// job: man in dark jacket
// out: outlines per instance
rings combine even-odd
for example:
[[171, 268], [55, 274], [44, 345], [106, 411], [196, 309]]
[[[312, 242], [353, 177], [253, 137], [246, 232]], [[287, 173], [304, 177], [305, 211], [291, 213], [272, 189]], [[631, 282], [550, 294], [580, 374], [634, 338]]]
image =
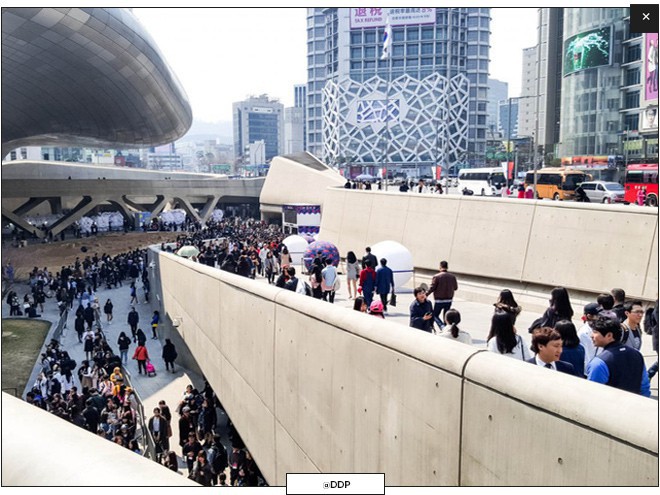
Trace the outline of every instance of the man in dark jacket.
[[376, 257], [376, 256], [371, 253], [371, 248], [366, 246], [365, 250], [366, 252], [361, 261], [362, 268], [364, 269], [366, 267], [366, 263], [369, 262], [369, 266], [370, 266], [375, 269], [378, 265], [378, 261]]
[[98, 428], [100, 417], [99, 411], [94, 407], [93, 407], [91, 399], [86, 400], [86, 406], [82, 413], [87, 425], [87, 429], [94, 434], [96, 434]]
[[433, 277], [431, 285], [427, 292], [427, 296], [433, 295], [434, 302], [433, 317], [435, 322], [441, 328], [445, 327], [443, 319], [439, 316], [447, 311], [451, 308], [454, 293], [458, 288], [456, 277], [452, 274], [448, 272], [448, 265], [447, 261], [440, 261], [440, 271]]
[[82, 314], [79, 314], [76, 318], [74, 323], [76, 334], [77, 332], [79, 344], [80, 343], [82, 343], [82, 336], [85, 330], [85, 321]]
[[427, 300], [426, 293], [424, 289], [420, 287], [414, 289], [414, 295], [415, 299], [410, 307], [410, 327], [416, 328], [427, 332], [431, 333], [433, 328], [433, 310], [431, 302]]
[[595, 346], [603, 349], [589, 363], [587, 367], [587, 379], [593, 381], [604, 384], [630, 392], [650, 397], [650, 383], [641, 353], [633, 348], [620, 344], [622, 330], [618, 321], [605, 317], [599, 317], [592, 324], [592, 339]]
[[166, 367], [166, 371], [169, 371], [171, 365], [171, 372], [174, 373], [174, 362], [177, 357], [176, 349], [174, 345], [170, 339], [165, 339], [165, 344], [162, 351], [162, 357], [165, 363]]
[[139, 315], [135, 309], [135, 307], [131, 307], [131, 310], [128, 315], [127, 321], [130, 326], [133, 339], [133, 342], [136, 342], [137, 338], [137, 331], [139, 320]]
[[380, 261], [381, 266], [376, 271], [376, 293], [379, 294], [383, 307], [384, 312], [387, 312], [387, 304], [390, 291], [394, 292], [395, 288], [393, 272], [387, 265], [387, 260], [383, 257]]
[[94, 309], [92, 308], [90, 303], [88, 303], [86, 308], [84, 310], [83, 314], [85, 321], [87, 324], [89, 329], [91, 330], [95, 319]]

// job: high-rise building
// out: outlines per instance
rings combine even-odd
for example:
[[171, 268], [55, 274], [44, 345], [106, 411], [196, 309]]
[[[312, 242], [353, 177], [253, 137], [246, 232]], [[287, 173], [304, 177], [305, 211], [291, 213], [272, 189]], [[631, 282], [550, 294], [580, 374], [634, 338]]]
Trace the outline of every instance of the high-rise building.
[[498, 128], [503, 140], [513, 140], [523, 136], [519, 131], [519, 122], [520, 100], [515, 98], [504, 100], [499, 101], [499, 109], [498, 113], [499, 117], [499, 123]]
[[[352, 163], [376, 165], [384, 161], [397, 164], [432, 164], [483, 163], [487, 128], [487, 100], [490, 10], [484, 8], [309, 8], [307, 16], [308, 50], [307, 116], [307, 150], [331, 164]], [[389, 59], [382, 59], [384, 33], [388, 16], [392, 27], [392, 44]]]
[[284, 107], [277, 99], [273, 99], [264, 94], [259, 96], [250, 96], [247, 100], [233, 103], [234, 150], [236, 158], [245, 164], [249, 164], [249, 156], [250, 144], [261, 140], [265, 141], [265, 158], [267, 162], [277, 155], [284, 153]]
[[538, 151], [537, 160], [542, 161], [544, 155], [556, 155], [556, 146], [560, 139], [561, 94], [562, 82], [562, 59], [563, 17], [564, 13], [562, 8], [539, 8], [538, 13], [537, 36], [537, 45], [523, 50], [523, 67], [519, 119], [519, 135], [532, 137]]
[[294, 86], [294, 107], [302, 109], [303, 115], [303, 121], [302, 130], [303, 134], [302, 139], [302, 150], [307, 150], [307, 114], [306, 110], [307, 106], [307, 84], [298, 84]]
[[640, 35], [630, 36], [628, 16], [629, 8], [565, 8], [563, 30], [562, 99], [560, 156], [591, 155], [619, 155], [622, 148], [621, 131], [637, 131], [639, 126], [641, 84], [639, 78], [641, 66], [642, 40]]
[[517, 101], [518, 105], [517, 120], [517, 135], [521, 137], [524, 136], [534, 136], [536, 128], [536, 122], [539, 112], [537, 109], [537, 99], [535, 96], [537, 93], [537, 56], [538, 46], [523, 49], [522, 81], [520, 98]]
[[303, 107], [288, 107], [284, 109], [284, 133], [285, 137], [284, 154], [290, 154], [304, 151], [304, 133], [305, 113]]
[[307, 91], [306, 84], [295, 84], [294, 87], [294, 107], [299, 108], [305, 108], [306, 102], [306, 97]]
[[487, 123], [487, 129], [488, 139], [493, 139], [495, 133], [499, 132], [499, 107], [500, 101], [508, 99], [508, 83], [494, 79], [488, 78], [488, 84]]

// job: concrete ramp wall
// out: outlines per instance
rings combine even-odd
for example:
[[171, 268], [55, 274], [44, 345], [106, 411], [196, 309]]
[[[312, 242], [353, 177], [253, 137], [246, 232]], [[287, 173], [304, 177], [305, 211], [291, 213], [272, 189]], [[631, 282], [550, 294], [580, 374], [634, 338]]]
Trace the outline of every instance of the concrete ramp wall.
[[625, 205], [605, 205], [455, 196], [449, 195], [437, 196], [408, 193], [349, 190], [341, 188], [327, 188], [325, 194], [320, 239], [335, 243], [344, 256], [350, 249], [359, 255], [365, 247], [383, 240], [394, 240], [406, 246], [412, 253], [415, 267], [435, 270], [442, 259], [448, 260], [451, 272], [552, 286], [559, 285], [572, 289], [590, 292], [606, 292], [615, 287], [622, 287], [629, 296], [655, 300], [658, 296], [658, 209]]
[[655, 401], [535, 367], [353, 311], [204, 266], [167, 253], [159, 253], [156, 260], [162, 287], [163, 312], [180, 323], [177, 329], [219, 397], [271, 486], [285, 484], [286, 472], [385, 472], [387, 485], [457, 486], [463, 485], [654, 485], [658, 483], [658, 409]]

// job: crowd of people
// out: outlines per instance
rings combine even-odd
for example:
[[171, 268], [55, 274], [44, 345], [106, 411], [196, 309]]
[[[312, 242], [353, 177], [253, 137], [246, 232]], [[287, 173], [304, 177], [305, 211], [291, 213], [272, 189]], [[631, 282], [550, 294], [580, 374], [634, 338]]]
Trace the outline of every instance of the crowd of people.
[[[190, 478], [204, 486], [264, 486], [265, 482], [257, 466], [235, 428], [228, 418], [226, 426], [231, 447], [227, 449], [221, 440], [217, 410], [224, 412], [222, 405], [209, 383], [205, 381], [205, 388], [200, 392], [191, 385], [187, 386], [180, 401], [176, 407], [179, 435], [178, 443]], [[161, 400], [148, 421], [148, 428], [154, 440], [159, 460], [165, 467], [180, 473], [177, 452], [171, 449], [172, 425], [173, 418], [171, 410], [165, 401]], [[229, 474], [229, 483], [227, 483], [227, 470]]]
[[[133, 249], [116, 256], [89, 254], [54, 273], [47, 268], [31, 270], [22, 309], [19, 296], [12, 287], [7, 296], [11, 315], [21, 315], [21, 309], [43, 312], [43, 305], [49, 297], [56, 301], [61, 313], [75, 309], [75, 330], [86, 355], [79, 367], [57, 341], [51, 341], [40, 358], [41, 372], [27, 396], [27, 401], [98, 435], [140, 454], [136, 400], [121, 371], [127, 365], [130, 346], [137, 343], [133, 358], [137, 361], [139, 373], [147, 373], [148, 355], [138, 313], [133, 306], [126, 321], [127, 331], [119, 332], [116, 354], [102, 329], [114, 323], [114, 305], [110, 297], [102, 304], [96, 293], [98, 288], [129, 288], [132, 305], [150, 302], [146, 250]], [[549, 307], [529, 328], [530, 342], [515, 328], [521, 309], [511, 291], [503, 290], [494, 304], [486, 346], [489, 351], [649, 397], [649, 380], [658, 370], [657, 362], [646, 371], [640, 352], [643, 330], [653, 335], [653, 349], [657, 352], [658, 309], [656, 305], [645, 312], [640, 301], [627, 300], [622, 289], [614, 289], [583, 308], [583, 325], [577, 329], [572, 321], [574, 313], [567, 290], [559, 286], [551, 291]], [[285, 245], [281, 229], [257, 220], [234, 217], [182, 232], [173, 244], [161, 244], [162, 251], [176, 251], [183, 246], [194, 246], [199, 251], [192, 260], [250, 278], [263, 277], [270, 284], [333, 303], [340, 277], [335, 265], [318, 252], [306, 274], [297, 274]], [[247, 449], [230, 423], [232, 448], [226, 449], [220, 439], [217, 412], [222, 406], [208, 384], [201, 393], [189, 385], [176, 409], [179, 432], [178, 442], [190, 478], [205, 486], [257, 486], [265, 483]], [[461, 314], [451, 305], [459, 283], [444, 260], [429, 286], [415, 287], [409, 309], [410, 327], [466, 344], [472, 344], [471, 334], [460, 328]], [[385, 258], [377, 259], [368, 246], [360, 259], [353, 251], [347, 252], [344, 271], [348, 294], [354, 309], [383, 319], [388, 313], [388, 305], [396, 305], [394, 275]], [[162, 464], [173, 470], [179, 470], [177, 454], [170, 446], [172, 412], [162, 400], [147, 423]], [[176, 350], [168, 338], [162, 352], [167, 370], [174, 370]], [[160, 317], [156, 310], [151, 318], [152, 338], [156, 338]]]
[[137, 453], [142, 453], [136, 437], [138, 423], [137, 410], [137, 402], [132, 388], [127, 385], [120, 366], [120, 359], [112, 350], [101, 330], [97, 330], [94, 336], [93, 359], [83, 360], [79, 367], [57, 340], [52, 340], [41, 355], [40, 362], [41, 369], [31, 389], [26, 395], [27, 402], [39, 407], [94, 434], [114, 442]]
[[[586, 306], [582, 326], [578, 331], [572, 322], [573, 312], [567, 290], [559, 286], [551, 291], [549, 308], [530, 326], [531, 344], [516, 331], [515, 324], [521, 309], [510, 290], [503, 290], [495, 306], [487, 341], [487, 350], [561, 371], [571, 370], [571, 374], [650, 396], [650, 379], [657, 371], [657, 363], [647, 371], [640, 353], [642, 328], [640, 322], [644, 312], [641, 301], [625, 301], [625, 293], [620, 288], [599, 296], [597, 302]], [[195, 242], [200, 251], [197, 261], [253, 278], [258, 274], [267, 277], [271, 284], [333, 303], [339, 279], [336, 267], [319, 253], [314, 259], [308, 274], [297, 274], [286, 248], [281, 242], [282, 233], [262, 222], [234, 220], [234, 224], [223, 222], [215, 228], [213, 235], [223, 234], [227, 237], [219, 243], [205, 243], [199, 234], [178, 238], [178, 245]], [[441, 261], [439, 272], [433, 277], [429, 287], [418, 287], [413, 290], [414, 299], [410, 305], [410, 327], [429, 332], [436, 332], [444, 337], [471, 344], [471, 334], [460, 329], [461, 314], [452, 307], [454, 293], [458, 288], [456, 277], [448, 271], [448, 261]], [[349, 300], [353, 299], [354, 309], [383, 319], [388, 312], [388, 303], [396, 300], [394, 277], [385, 258], [378, 260], [368, 246], [361, 260], [350, 250], [346, 256], [345, 269]], [[621, 369], [611, 359], [621, 360], [624, 354], [632, 356], [625, 368], [637, 378], [624, 383], [620, 376], [612, 376], [602, 370]], [[657, 352], [657, 305], [648, 310], [647, 332], [654, 335], [654, 351]], [[619, 344], [626, 348], [619, 353], [611, 350]]]
[[[146, 272], [146, 250], [135, 249], [115, 256], [94, 254], [76, 258], [74, 262], [54, 273], [47, 268], [33, 268], [28, 277], [28, 290], [22, 299], [27, 317], [36, 310], [43, 312], [46, 299], [53, 299], [58, 305], [60, 316], [68, 317], [68, 311], [75, 309], [74, 328], [86, 358], [79, 365], [61, 345], [60, 341], [53, 339], [46, 347], [39, 360], [40, 371], [31, 389], [26, 395], [27, 401], [91, 432], [141, 454], [136, 435], [138, 429], [137, 402], [133, 391], [122, 373], [122, 366], [126, 365], [126, 334], [121, 332], [118, 340], [119, 354], [115, 352], [104, 331], [104, 326], [112, 325], [114, 305], [109, 297], [101, 306], [97, 292], [98, 287], [115, 288], [142, 279], [145, 288], [149, 284]], [[21, 316], [20, 307], [16, 309], [17, 294], [13, 284], [7, 295], [11, 315]]]
[[[568, 291], [562, 287], [555, 287], [550, 294], [549, 306], [543, 314], [532, 323], [528, 330], [531, 335], [531, 346], [516, 329], [516, 322], [521, 309], [510, 290], [502, 290], [494, 306], [487, 341], [487, 350], [503, 355], [645, 396], [650, 397], [650, 379], [658, 372], [658, 360], [647, 371], [641, 351], [643, 331], [652, 336], [653, 352], [658, 353], [658, 302], [645, 310], [640, 300], [626, 300], [625, 292], [618, 288], [598, 296], [596, 301], [584, 306], [581, 328], [577, 329], [572, 321], [574, 314]], [[436, 332], [444, 337], [471, 344], [471, 336], [458, 328], [461, 313], [451, 308], [454, 291], [458, 289], [456, 277], [448, 271], [448, 263], [442, 260], [439, 272], [434, 276], [430, 288], [420, 287], [414, 289], [414, 300], [410, 306], [410, 327], [429, 332]], [[426, 298], [432, 293], [434, 298], [434, 305]]]
[[[28, 276], [28, 288], [24, 301], [42, 312], [45, 299], [53, 299], [64, 316], [75, 309], [74, 328], [86, 358], [78, 365], [56, 339], [47, 345], [39, 361], [41, 370], [26, 398], [28, 402], [78, 426], [141, 454], [139, 412], [135, 395], [123, 373], [128, 361], [130, 346], [136, 345], [132, 357], [136, 361], [139, 373], [148, 373], [150, 357], [146, 347], [147, 336], [140, 326], [140, 317], [134, 305], [149, 303], [149, 284], [146, 249], [131, 249], [125, 253], [114, 256], [94, 254], [76, 258], [74, 262], [55, 273], [35, 267]], [[206, 389], [200, 394], [190, 386], [176, 412], [180, 415], [179, 427], [184, 429], [179, 441], [189, 477], [206, 486], [256, 486], [266, 484], [256, 464], [230, 422], [229, 426], [232, 447], [228, 453], [220, 439], [216, 408], [222, 406], [206, 382]], [[169, 447], [171, 413], [164, 400], [160, 402], [147, 426], [155, 440], [159, 461], [170, 469], [179, 470], [178, 456]], [[275, 230], [264, 227], [260, 222], [228, 220], [217, 226], [227, 233], [236, 229], [227, 247], [229, 252], [251, 246], [251, 242], [267, 234], [278, 246], [281, 239]], [[100, 288], [129, 290], [132, 304], [126, 323], [127, 331], [119, 331], [116, 354], [104, 332], [114, 322], [114, 304], [110, 296], [101, 302], [96, 291]], [[188, 243], [217, 238], [219, 232], [215, 229], [200, 229], [191, 223], [189, 230], [181, 235], [179, 241]], [[167, 371], [173, 371], [177, 353], [171, 339], [165, 339], [161, 354]], [[13, 310], [19, 285], [13, 284], [6, 297], [13, 317], [23, 315]], [[152, 328], [152, 339], [157, 338], [160, 316], [157, 309], [146, 323]], [[197, 261], [222, 252], [214, 250], [222, 243], [210, 242]], [[188, 420], [191, 428], [183, 427]], [[136, 286], [142, 283], [141, 292]]]

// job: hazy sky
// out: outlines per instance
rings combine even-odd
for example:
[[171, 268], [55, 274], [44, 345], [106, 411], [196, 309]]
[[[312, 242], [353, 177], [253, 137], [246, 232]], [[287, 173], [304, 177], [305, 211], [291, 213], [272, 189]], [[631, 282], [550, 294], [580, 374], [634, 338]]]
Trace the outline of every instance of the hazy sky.
[[[250, 94], [268, 94], [279, 99], [286, 106], [293, 106], [293, 84], [306, 83], [306, 9], [302, 8], [136, 8], [132, 10], [155, 40], [187, 92], [196, 120], [210, 122], [231, 120], [232, 103], [243, 99]], [[493, 8], [491, 27], [490, 77], [508, 82], [511, 96], [519, 95], [521, 85], [522, 49], [536, 44], [536, 8]]]

